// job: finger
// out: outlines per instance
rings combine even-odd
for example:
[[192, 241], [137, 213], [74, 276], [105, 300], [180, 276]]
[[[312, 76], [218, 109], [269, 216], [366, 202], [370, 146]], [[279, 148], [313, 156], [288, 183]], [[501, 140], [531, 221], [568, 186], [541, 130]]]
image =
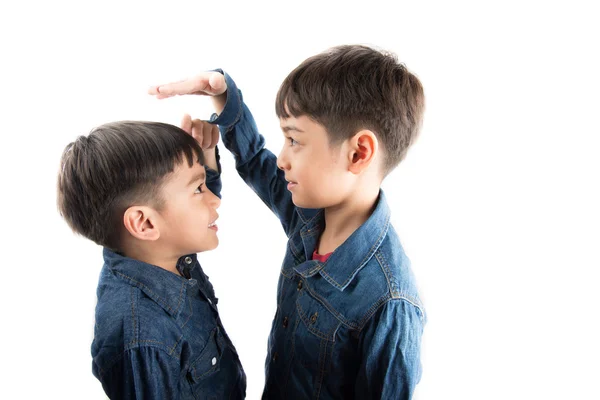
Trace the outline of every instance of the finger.
[[227, 87], [224, 75], [220, 73], [216, 72], [214, 72], [210, 75], [209, 79], [209, 83], [211, 87], [212, 91], [214, 95], [218, 95], [223, 93], [226, 91]]
[[212, 144], [212, 140], [211, 129], [213, 127], [209, 123], [202, 121], [203, 131], [203, 137], [202, 148], [205, 149], [209, 149], [213, 147]]
[[196, 119], [192, 121], [192, 135], [196, 140], [201, 147], [202, 147], [203, 138], [202, 125], [197, 122], [201, 120]]
[[180, 125], [183, 130], [189, 134], [192, 135], [192, 120], [190, 115], [185, 113], [181, 121], [181, 125]]
[[203, 73], [194, 77], [177, 82], [156, 86], [156, 92], [165, 95], [182, 95], [196, 93], [201, 94], [208, 89], [210, 90], [209, 77], [210, 79], [210, 73]]
[[196, 140], [197, 140], [203, 150], [206, 150], [210, 143], [211, 137], [205, 126], [205, 122], [199, 119], [194, 119], [193, 123]]
[[209, 148], [215, 148], [218, 143], [220, 136], [220, 134], [219, 129], [217, 125], [209, 124], [211, 128], [210, 135], [212, 139], [211, 142], [211, 147]]

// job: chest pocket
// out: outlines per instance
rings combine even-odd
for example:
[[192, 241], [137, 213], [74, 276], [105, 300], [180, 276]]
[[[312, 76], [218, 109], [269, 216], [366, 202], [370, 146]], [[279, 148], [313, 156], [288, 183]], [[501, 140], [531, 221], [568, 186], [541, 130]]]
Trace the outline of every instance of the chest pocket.
[[295, 329], [294, 336], [294, 356], [304, 368], [313, 371], [313, 377], [317, 371], [319, 376], [324, 374], [329, 368], [331, 353], [335, 340], [336, 333], [341, 324], [330, 311], [326, 309], [323, 305], [303, 289], [298, 296], [296, 302], [296, 307], [298, 318]]
[[[187, 373], [187, 378], [191, 385], [200, 384], [206, 381], [206, 378], [212, 376], [219, 371], [222, 354], [225, 346], [225, 342], [220, 332], [218, 327], [215, 327], [211, 333], [205, 346], [198, 357], [191, 364]], [[194, 391], [201, 388], [194, 387]]]

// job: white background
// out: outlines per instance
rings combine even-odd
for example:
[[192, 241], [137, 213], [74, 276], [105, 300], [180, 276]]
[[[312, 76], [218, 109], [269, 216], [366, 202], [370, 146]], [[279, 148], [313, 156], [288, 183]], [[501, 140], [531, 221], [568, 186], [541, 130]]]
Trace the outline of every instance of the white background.
[[[223, 67], [237, 81], [271, 149], [278, 153], [282, 140], [274, 110], [275, 93], [284, 77], [304, 59], [333, 45], [352, 43], [370, 44], [393, 51], [422, 79], [428, 101], [423, 134], [401, 166], [383, 183], [393, 212], [393, 222], [412, 262], [429, 318], [423, 339], [423, 375], [415, 399], [600, 399], [599, 286], [599, 108], [598, 14], [591, 2], [569, 1], [328, 2], [324, 1], [258, 2], [123, 2], [3, 2], [0, 8], [0, 90], [2, 202], [2, 274], [0, 279], [2, 398], [104, 399], [104, 393], [90, 371], [96, 284], [101, 265], [101, 248], [72, 234], [55, 210], [55, 181], [62, 148], [100, 123], [123, 119], [154, 120], [177, 124], [183, 112], [207, 119], [212, 111], [207, 98], [179, 98], [161, 102], [145, 95], [148, 86], [187, 77], [205, 69]], [[277, 221], [235, 173], [232, 156], [223, 150], [223, 187], [218, 250], [198, 256], [216, 289], [224, 324], [238, 349], [248, 377], [248, 399], [260, 398], [267, 338], [275, 308], [275, 290], [286, 239]]]

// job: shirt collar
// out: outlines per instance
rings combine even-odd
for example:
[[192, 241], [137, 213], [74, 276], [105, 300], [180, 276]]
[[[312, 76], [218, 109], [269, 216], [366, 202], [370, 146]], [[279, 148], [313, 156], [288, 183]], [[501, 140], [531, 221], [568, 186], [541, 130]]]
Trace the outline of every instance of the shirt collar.
[[305, 256], [307, 261], [295, 267], [296, 272], [305, 277], [309, 277], [318, 273], [331, 284], [342, 292], [347, 287], [359, 271], [363, 268], [380, 246], [388, 231], [391, 213], [384, 194], [381, 189], [376, 206], [370, 217], [340, 246], [334, 251], [325, 263], [320, 262], [312, 259], [312, 254], [315, 249], [324, 227], [324, 215], [322, 211], [318, 214], [301, 229], [301, 235], [304, 246]]
[[[127, 283], [138, 288], [175, 318], [181, 311], [185, 303], [187, 288], [196, 284], [194, 279], [186, 279], [182, 277], [157, 266], [153, 265], [118, 254], [104, 247], [103, 254], [106, 268], [110, 269], [114, 276], [125, 281]], [[177, 267], [180, 272], [186, 269], [193, 269], [197, 263], [197, 259], [195, 254], [186, 256], [180, 258], [177, 263]]]

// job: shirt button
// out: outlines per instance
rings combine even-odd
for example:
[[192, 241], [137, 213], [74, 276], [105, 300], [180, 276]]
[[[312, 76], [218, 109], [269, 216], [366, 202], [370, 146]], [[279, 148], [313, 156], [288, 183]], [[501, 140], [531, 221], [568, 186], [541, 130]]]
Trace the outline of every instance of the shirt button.
[[311, 316], [310, 321], [313, 325], [317, 320], [318, 316], [318, 312], [316, 312]]
[[301, 290], [303, 286], [303, 284], [301, 280], [298, 282], [297, 290]]
[[276, 352], [274, 353], [272, 358], [273, 362], [276, 362], [278, 358], [278, 353]]
[[216, 365], [217, 360], [216, 357], [213, 357], [211, 362], [212, 362], [213, 367], [215, 365]]
[[285, 317], [283, 321], [283, 327], [286, 328], [287, 328], [289, 323], [288, 318], [289, 317]]
[[184, 260], [186, 264], [191, 264], [192, 262], [192, 258], [188, 256], [184, 258]]

